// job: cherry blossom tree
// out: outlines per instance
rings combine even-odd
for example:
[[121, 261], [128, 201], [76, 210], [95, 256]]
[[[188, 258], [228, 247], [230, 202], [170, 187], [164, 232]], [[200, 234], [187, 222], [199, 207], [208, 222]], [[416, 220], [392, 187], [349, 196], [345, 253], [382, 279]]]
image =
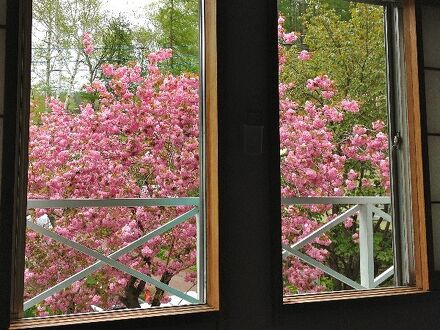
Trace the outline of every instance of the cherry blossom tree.
[[[162, 50], [148, 56], [149, 63], [147, 76], [142, 76], [140, 66], [115, 66], [107, 63], [101, 67], [106, 80], [96, 80], [85, 88], [93, 101], [82, 105], [77, 112], [68, 112], [59, 100], [47, 99], [48, 111], [30, 129], [28, 197], [48, 199], [71, 198], [173, 197], [186, 196], [198, 196], [199, 175], [198, 136], [199, 86], [198, 77], [185, 74], [175, 76], [162, 74], [156, 64], [170, 58], [171, 50]], [[32, 209], [29, 215], [35, 221], [47, 216], [54, 231], [65, 237], [106, 254], [111, 253], [186, 211], [187, 207], [172, 207], [122, 208]], [[139, 307], [138, 297], [146, 298], [151, 305], [157, 306], [168, 299], [162, 290], [149, 287], [145, 283], [111, 268], [105, 267], [67, 289], [47, 299], [39, 307], [39, 315], [90, 311], [90, 303], [109, 309], [116, 306]], [[172, 277], [194, 266], [196, 255], [196, 234], [195, 219], [190, 219], [162, 236], [156, 237], [143, 246], [118, 260], [169, 285]], [[94, 260], [28, 229], [26, 252], [25, 299], [33, 296], [91, 264]], [[91, 54], [93, 50], [90, 36], [85, 36], [85, 51]], [[186, 280], [195, 283], [195, 272], [186, 272]]]
[[[199, 81], [196, 75], [189, 73], [175, 75], [163, 73], [158, 65], [171, 57], [171, 50], [166, 49], [148, 55], [147, 73], [134, 63], [126, 65], [103, 64], [100, 68], [103, 76], [85, 87], [86, 101], [74, 110], [66, 109], [61, 101], [51, 98], [47, 100], [47, 112], [37, 117], [30, 128], [28, 197], [46, 199], [75, 198], [141, 198], [199, 196]], [[284, 30], [284, 18], [279, 17], [280, 122], [281, 192], [284, 197], [311, 196], [377, 195], [390, 193], [390, 180], [386, 126], [381, 118], [366, 124], [363, 117], [364, 101], [355, 99], [345, 90], [341, 92], [332, 77], [323, 72], [305, 79], [302, 75], [292, 75], [292, 67], [312, 63], [317, 53], [312, 49], [302, 49], [296, 32]], [[63, 236], [107, 255], [186, 211], [187, 207], [40, 209], [29, 210], [28, 217]], [[92, 303], [105, 309], [139, 307], [138, 298], [144, 299], [155, 307], [170, 299], [163, 291], [110, 267], [105, 267], [38, 304], [32, 312], [39, 315], [90, 311]], [[177, 274], [183, 274], [190, 285], [195, 284], [196, 232], [195, 219], [190, 219], [117, 260], [168, 285]], [[28, 229], [26, 249], [25, 300], [32, 297], [93, 263], [93, 259], [38, 234]], [[282, 242], [291, 245], [337, 215], [340, 209], [332, 205], [292, 206], [282, 208]], [[285, 293], [301, 293], [328, 290], [335, 287], [322, 272], [293, 257], [286, 257], [282, 265]], [[331, 265], [342, 237], [347, 238], [348, 259], [357, 252], [357, 215], [347, 220], [338, 232], [325, 234], [303, 248], [305, 253], [317, 260]], [[93, 36], [84, 33], [84, 53], [93, 61]]]
[[[388, 194], [390, 190], [390, 175], [388, 153], [389, 146], [385, 123], [380, 119], [386, 116], [386, 104], [375, 102], [380, 105], [374, 110], [364, 110], [363, 105], [371, 102], [369, 93], [361, 101], [350, 98], [350, 90], [355, 94], [356, 89], [349, 86], [338, 84], [325, 74], [319, 74], [314, 77], [305, 78], [304, 72], [310, 73], [316, 66], [322, 71], [321, 58], [326, 55], [321, 52], [331, 51], [328, 46], [315, 52], [311, 49], [305, 50], [298, 33], [286, 31], [284, 27], [284, 17], [280, 16], [278, 22], [280, 87], [280, 105], [281, 192], [283, 197], [314, 196], [339, 196], [354, 195], [363, 196]], [[304, 247], [306, 254], [357, 280], [359, 256], [358, 250], [357, 215], [345, 221], [343, 228], [336, 227], [335, 231], [324, 235]], [[309, 234], [340, 213], [341, 205], [308, 205], [298, 206], [293, 205], [282, 208], [282, 242], [288, 246]], [[294, 256], [284, 258], [284, 288], [286, 294], [313, 292], [325, 290], [342, 289], [341, 284], [327, 278], [323, 272], [304, 263]], [[392, 258], [392, 250], [390, 246], [385, 246], [387, 260], [378, 261], [377, 271], [382, 270]], [[370, 7], [351, 6], [353, 18], [368, 14]], [[378, 224], [376, 230], [378, 235], [390, 234], [389, 225], [383, 231]], [[333, 20], [317, 19], [319, 25], [323, 21], [327, 24], [333, 24]], [[376, 112], [376, 120], [367, 124], [365, 118], [371, 118]], [[335, 13], [324, 14], [326, 15], [335, 19]], [[312, 30], [323, 31], [318, 27], [313, 25]], [[339, 63], [341, 59], [337, 57], [334, 61]], [[373, 37], [380, 40], [380, 34]], [[391, 236], [386, 243], [391, 244]], [[375, 24], [380, 25], [380, 18]], [[314, 62], [315, 55], [319, 60]]]

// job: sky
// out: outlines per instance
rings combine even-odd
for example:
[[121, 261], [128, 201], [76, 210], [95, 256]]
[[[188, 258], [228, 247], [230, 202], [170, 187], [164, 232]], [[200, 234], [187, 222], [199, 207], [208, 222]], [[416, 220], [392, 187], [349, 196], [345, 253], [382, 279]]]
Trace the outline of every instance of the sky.
[[[145, 7], [153, 3], [161, 0], [101, 0], [103, 5], [103, 11], [107, 12], [107, 17], [116, 17], [122, 14], [126, 20], [127, 20], [134, 26], [148, 26], [148, 22], [146, 19], [148, 13]], [[33, 74], [32, 75], [32, 79], [33, 83], [40, 81], [45, 77], [41, 70], [44, 69], [44, 63], [39, 63], [33, 62], [32, 67]], [[65, 72], [64, 67], [56, 67], [51, 75], [53, 76], [52, 80], [56, 86], [53, 88], [60, 89], [62, 84], [61, 81], [61, 76], [60, 72]], [[33, 29], [33, 41], [44, 39], [45, 34], [42, 32], [40, 33], [38, 28], [34, 25]], [[78, 82], [77, 86], [82, 86], [85, 82], [82, 77], [87, 70], [81, 67], [77, 75]]]
[[106, 1], [105, 2], [105, 6], [111, 10], [116, 12], [121, 11], [131, 11], [144, 6], [154, 1], [152, 0], [108, 0]]
[[138, 25], [143, 18], [138, 17], [139, 13], [139, 8], [143, 8], [147, 5], [151, 3], [155, 2], [155, 0], [105, 0], [105, 6], [114, 16], [118, 16], [119, 14], [123, 14], [128, 20]]

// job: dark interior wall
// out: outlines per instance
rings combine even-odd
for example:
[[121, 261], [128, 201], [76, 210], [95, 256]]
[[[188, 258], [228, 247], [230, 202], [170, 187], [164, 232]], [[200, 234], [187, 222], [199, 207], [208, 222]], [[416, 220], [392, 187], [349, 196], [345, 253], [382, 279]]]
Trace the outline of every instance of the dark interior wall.
[[[3, 123], [4, 101], [4, 76], [5, 54], [5, 48], [6, 26], [6, 0], [0, 0], [0, 169], [1, 167], [2, 142], [3, 132]], [[7, 288], [2, 286], [0, 281], [0, 292], [7, 291]], [[4, 275], [8, 275], [2, 273], [0, 268], [0, 279], [2, 279]], [[1, 224], [1, 210], [0, 213], [0, 230], [2, 229]], [[0, 244], [0, 249], [4, 246]], [[1, 178], [0, 180], [0, 187], [1, 185]]]
[[[277, 91], [276, 0], [218, 0], [218, 61], [219, 127], [220, 223], [220, 258], [221, 312], [206, 314], [168, 317], [116, 322], [111, 324], [98, 324], [68, 328], [89, 329], [136, 329], [364, 329], [440, 329], [440, 295], [436, 292], [407, 296], [281, 306], [280, 232], [279, 162], [277, 116]], [[8, 64], [15, 63], [18, 45], [14, 39], [18, 17], [18, 0], [8, 0], [9, 13], [8, 26], [13, 30], [8, 33], [7, 48]], [[253, 136], [245, 134], [251, 126], [263, 126], [263, 144], [261, 153], [251, 152], [244, 147], [246, 139], [252, 140]], [[4, 155], [5, 166], [11, 173], [2, 172], [4, 176], [11, 176], [14, 163], [13, 150], [4, 143], [8, 151]], [[5, 117], [5, 130], [14, 126], [13, 106], [5, 109], [11, 113]], [[434, 17], [426, 31], [440, 30], [440, 21]], [[14, 104], [14, 87], [9, 86], [6, 104]], [[1, 301], [8, 302], [7, 285], [0, 289]], [[0, 318], [6, 319], [8, 303], [1, 303]], [[8, 68], [8, 84], [13, 84], [16, 80], [13, 75], [16, 70]], [[2, 209], [1, 230], [10, 230]], [[0, 254], [2, 262], [8, 259], [6, 255]], [[1, 246], [6, 243], [2, 237]], [[8, 129], [8, 136], [13, 131]]]
[[430, 177], [430, 191], [429, 191], [431, 202], [428, 206], [428, 211], [431, 214], [433, 258], [432, 257], [433, 281], [438, 289], [440, 286], [440, 176], [437, 175], [440, 169], [440, 55], [440, 41], [436, 33], [439, 29], [440, 17], [440, 7], [428, 6], [423, 6], [421, 15], [422, 19], [423, 37], [423, 50], [424, 56], [423, 71], [425, 86], [423, 91], [425, 95], [425, 104], [427, 127], [427, 137], [426, 144], [428, 148], [429, 167]]

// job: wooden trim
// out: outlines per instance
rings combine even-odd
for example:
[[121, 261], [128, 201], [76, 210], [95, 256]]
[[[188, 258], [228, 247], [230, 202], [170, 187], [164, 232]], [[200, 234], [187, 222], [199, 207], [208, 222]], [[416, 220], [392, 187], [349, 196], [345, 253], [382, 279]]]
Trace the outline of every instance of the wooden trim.
[[417, 40], [416, 13], [416, 7], [415, 0], [405, 0], [403, 8], [403, 27], [405, 68], [407, 89], [406, 91], [407, 97], [408, 124], [410, 155], [410, 172], [412, 209], [414, 240], [415, 284], [417, 288], [424, 290], [429, 290], [429, 281], [426, 226], [425, 204], [424, 193], [422, 141], [420, 104], [419, 87], [419, 74]]
[[429, 288], [429, 281], [426, 224], [423, 170], [422, 139], [421, 126], [419, 73], [417, 41], [416, 16], [415, 0], [405, 0], [403, 6], [403, 23], [404, 57], [406, 80], [406, 85], [408, 120], [408, 127], [410, 158], [411, 204], [413, 223], [414, 243], [415, 287], [382, 288], [359, 291], [354, 290], [337, 292], [289, 296], [283, 298], [283, 304], [290, 304], [342, 300], [411, 294], [426, 293]]
[[55, 316], [39, 318], [12, 320], [10, 329], [42, 328], [47, 327], [121, 320], [199, 313], [214, 312], [219, 310], [219, 232], [218, 209], [218, 146], [217, 107], [217, 75], [216, 0], [204, 0], [204, 28], [205, 42], [204, 46], [205, 56], [205, 96], [206, 154], [206, 208], [207, 224], [206, 235], [207, 239], [206, 264], [207, 305], [180, 306], [176, 307], [161, 307], [145, 310], [127, 310]]
[[12, 321], [9, 329], [18, 329], [41, 328], [70, 325], [87, 324], [99, 322], [106, 322], [126, 320], [143, 318], [162, 317], [198, 313], [214, 312], [216, 310], [206, 305], [195, 305], [191, 306], [169, 307], [161, 307], [145, 310], [124, 310], [77, 314], [44, 317], [31, 319], [23, 319]]
[[426, 291], [418, 288], [408, 287], [400, 287], [398, 288], [384, 288], [356, 291], [352, 290], [348, 291], [343, 291], [323, 293], [311, 294], [295, 296], [288, 296], [283, 298], [283, 304], [289, 304], [308, 303], [315, 302], [333, 301], [344, 300], [359, 299], [370, 298], [376, 298], [388, 296], [392, 296], [414, 294], [426, 293]]
[[23, 0], [19, 7], [18, 34], [18, 68], [17, 72], [18, 78], [17, 87], [16, 128], [16, 135], [14, 143], [15, 149], [15, 157], [16, 167], [14, 172], [13, 207], [14, 207], [12, 220], [13, 226], [12, 237], [13, 241], [12, 254], [13, 258], [12, 263], [12, 272], [11, 285], [12, 289], [10, 319], [17, 319], [23, 317], [24, 278], [25, 258], [25, 250], [26, 214], [28, 175], [28, 163], [30, 108], [31, 82], [31, 46], [32, 24], [32, 0]]
[[217, 111], [217, 50], [216, 27], [216, 0], [205, 0], [205, 75], [206, 83], [205, 87], [206, 107], [205, 115], [206, 119], [206, 182], [207, 199], [206, 197], [207, 235], [207, 301], [208, 305], [217, 310], [220, 308], [219, 295], [219, 223], [218, 200], [218, 134]]

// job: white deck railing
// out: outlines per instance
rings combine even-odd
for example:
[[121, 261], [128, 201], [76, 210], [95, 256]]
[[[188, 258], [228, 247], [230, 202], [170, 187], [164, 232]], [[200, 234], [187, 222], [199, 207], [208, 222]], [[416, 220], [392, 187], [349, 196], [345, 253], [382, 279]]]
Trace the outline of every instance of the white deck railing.
[[[30, 220], [27, 220], [27, 227], [42, 235], [49, 237], [65, 245], [94, 258], [98, 261], [25, 302], [24, 311], [66, 288], [75, 282], [83, 279], [103, 266], [108, 265], [166, 291], [191, 303], [197, 304], [204, 302], [204, 225], [200, 218], [199, 203], [199, 197], [183, 197], [181, 198], [141, 198], [98, 200], [90, 199], [28, 200], [28, 209], [41, 208], [123, 207], [174, 206], [193, 206], [190, 210], [107, 256], [62, 236], [49, 229]], [[283, 256], [292, 255], [297, 257], [306, 263], [322, 271], [355, 289], [373, 289], [395, 274], [392, 266], [375, 278], [374, 274], [373, 227], [374, 214], [391, 223], [391, 216], [380, 208], [391, 203], [391, 199], [387, 197], [296, 197], [292, 198], [282, 198], [282, 205], [340, 204], [353, 206], [305, 237], [291, 245], [283, 245]], [[166, 232], [193, 217], [197, 218], [197, 266], [198, 272], [197, 285], [198, 299], [131, 268], [117, 261], [118, 258], [144, 244], [153, 238]], [[360, 275], [361, 283], [358, 283], [305, 254], [300, 251], [303, 247], [356, 213], [359, 215]]]
[[[63, 244], [98, 260], [98, 261], [32, 298], [24, 302], [24, 310], [31, 308], [45, 299], [66, 288], [75, 282], [83, 279], [105, 265], [108, 265], [157, 287], [184, 300], [194, 304], [199, 304], [204, 302], [204, 255], [205, 251], [204, 246], [204, 225], [200, 218], [199, 203], [199, 197], [184, 197], [180, 198], [134, 198], [110, 199], [106, 200], [100, 199], [68, 199], [46, 200], [28, 200], [27, 205], [27, 209], [42, 208], [40, 209], [51, 208], [114, 207], [140, 207], [163, 206], [171, 207], [174, 206], [192, 206], [192, 209], [150, 232], [107, 256], [85, 246], [64, 237], [28, 219], [27, 222], [27, 227], [42, 235], [49, 237]], [[197, 227], [197, 287], [198, 299], [194, 298], [186, 293], [172, 287], [155, 279], [150, 276], [131, 268], [117, 261], [117, 259], [146, 243], [153, 238], [168, 231], [192, 217], [196, 217]]]
[[[312, 205], [316, 204], [321, 205], [325, 204], [340, 205], [352, 205], [348, 209], [311, 233], [290, 246], [283, 244], [283, 257], [290, 255], [296, 256], [304, 262], [320, 270], [353, 288], [358, 290], [375, 288], [395, 274], [393, 265], [376, 277], [374, 277], [374, 248], [373, 221], [375, 215], [387, 221], [391, 222], [391, 215], [385, 212], [381, 207], [391, 204], [391, 198], [386, 196], [382, 197], [355, 197], [304, 197], [282, 198], [282, 205]], [[360, 273], [360, 283], [356, 282], [324, 264], [314, 259], [300, 251], [306, 244], [310, 243], [339, 224], [340, 224], [358, 212], [359, 228]]]

